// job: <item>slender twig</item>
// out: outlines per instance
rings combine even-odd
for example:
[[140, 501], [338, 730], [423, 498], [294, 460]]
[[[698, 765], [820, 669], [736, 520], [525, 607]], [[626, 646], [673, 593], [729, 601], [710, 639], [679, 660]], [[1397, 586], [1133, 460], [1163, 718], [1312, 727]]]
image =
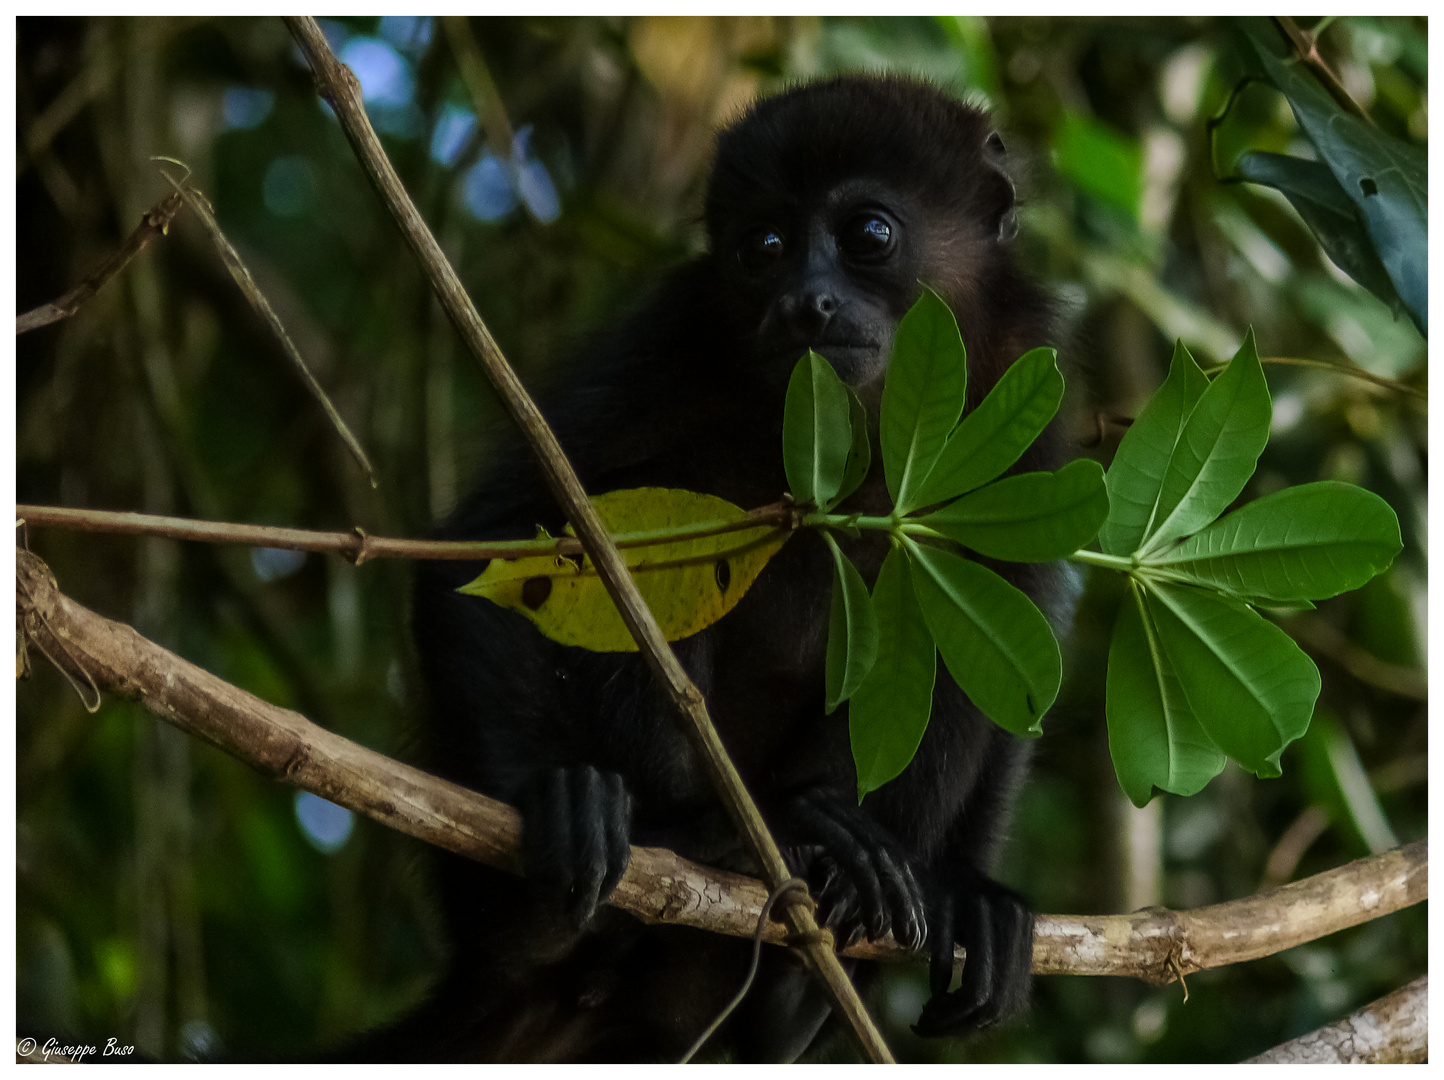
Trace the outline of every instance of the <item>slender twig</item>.
[[99, 266], [82, 282], [54, 301], [36, 308], [17, 317], [16, 328], [17, 335], [42, 327], [72, 316], [145, 247], [158, 237], [166, 235], [172, 221], [181, 208], [182, 200], [178, 194], [171, 194], [148, 210], [122, 246]]
[[1390, 663], [1353, 644], [1333, 625], [1320, 617], [1302, 617], [1283, 621], [1278, 625], [1307, 650], [1335, 663], [1361, 682], [1401, 696], [1428, 702], [1427, 675], [1413, 668]]
[[1317, 48], [1317, 35], [1302, 30], [1293, 18], [1275, 16], [1274, 20], [1289, 40], [1300, 60], [1312, 71], [1340, 106], [1372, 125], [1374, 121], [1358, 102], [1351, 96], [1341, 81], [1324, 60]]
[[[251, 306], [264, 320], [299, 374], [305, 386], [320, 405], [336, 431], [366, 475], [373, 489], [378, 486], [378, 480], [365, 451], [311, 371], [239, 254], [220, 229], [209, 202], [199, 190], [173, 178], [162, 170], [162, 174], [200, 221], [232, 277]], [[190, 171], [183, 163], [171, 158], [155, 158], [173, 162]]]
[[[64, 595], [42, 559], [17, 549], [17, 630], [20, 643], [43, 652], [75, 682], [139, 702], [159, 718], [223, 750], [271, 778], [312, 792], [409, 835], [508, 872], [520, 873], [521, 820], [511, 807], [360, 746], [286, 709], [267, 703], [152, 642], [127, 625], [106, 619]], [[1160, 985], [1202, 970], [1263, 957], [1420, 903], [1428, 897], [1427, 839], [1252, 896], [1182, 913], [1154, 907], [1122, 916], [1039, 915], [1032, 954], [1035, 974], [1132, 976]], [[743, 938], [752, 937], [770, 889], [756, 879], [692, 863], [663, 848], [632, 847], [628, 869], [608, 902], [646, 922], [682, 925]], [[888, 937], [842, 949], [843, 955], [870, 960], [916, 958]], [[764, 941], [785, 945], [789, 929], [777, 923], [765, 925]]]
[[104, 58], [85, 61], [82, 69], [62, 91], [45, 108], [31, 124], [24, 137], [24, 153], [18, 155], [17, 176], [23, 175], [27, 167], [48, 149], [52, 141], [111, 80], [117, 69], [117, 65]]
[[[17, 504], [15, 516], [32, 526], [52, 526], [99, 533], [164, 536], [175, 539], [342, 554], [358, 565], [376, 558], [455, 560], [510, 559], [533, 556], [582, 554], [582, 542], [570, 537], [521, 541], [431, 541], [371, 536], [359, 528], [347, 533], [210, 521], [135, 513]], [[634, 548], [698, 539], [770, 525], [787, 529], [794, 528], [795, 509], [790, 503], [778, 502], [748, 512], [738, 520], [705, 522], [676, 528], [620, 533], [613, 538], [618, 548]]]
[[471, 32], [466, 16], [445, 16], [441, 20], [447, 39], [483, 131], [488, 148], [499, 159], [510, 160], [513, 148], [513, 129], [499, 92]]
[[[1406, 384], [1396, 380], [1374, 374], [1359, 367], [1307, 358], [1272, 356], [1260, 358], [1262, 364], [1304, 367], [1358, 379], [1398, 393], [1410, 396], [1427, 403], [1428, 399], [1427, 391]], [[1228, 364], [1217, 364], [1202, 369], [1205, 375], [1211, 377], [1218, 375], [1226, 368]]]
[[[401, 184], [364, 112], [358, 79], [332, 53], [316, 21], [309, 17], [286, 17], [287, 26], [310, 62], [319, 94], [330, 103], [365, 172], [415, 254], [444, 309], [539, 458], [546, 481], [571, 522], [663, 692], [687, 721], [684, 727], [728, 813], [755, 856], [770, 887], [777, 888], [792, 875], [713, 726], [703, 697], [671, 650], [551, 430], [500, 351], [453, 270]], [[892, 1062], [891, 1054], [832, 950], [822, 940], [806, 898], [790, 892], [783, 911], [813, 969], [872, 1061]]]
[[1358, 1010], [1342, 1020], [1282, 1044], [1252, 1059], [1248, 1063], [1271, 1064], [1369, 1064], [1422, 1063], [1428, 1061], [1428, 978], [1426, 974], [1394, 992]]

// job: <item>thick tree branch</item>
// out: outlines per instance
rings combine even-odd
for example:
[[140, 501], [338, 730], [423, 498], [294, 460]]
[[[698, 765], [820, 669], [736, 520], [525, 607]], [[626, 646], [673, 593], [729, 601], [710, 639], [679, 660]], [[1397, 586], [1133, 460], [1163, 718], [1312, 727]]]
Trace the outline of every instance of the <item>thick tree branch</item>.
[[1252, 1059], [1246, 1063], [1320, 1064], [1422, 1063], [1428, 1061], [1428, 979], [1427, 975], [1357, 1011], [1343, 1020], [1282, 1044]]
[[[62, 595], [46, 564], [27, 551], [17, 551], [17, 631], [19, 647], [38, 649], [77, 683], [139, 701], [160, 717], [249, 764], [264, 775], [313, 792], [407, 834], [512, 873], [519, 868], [520, 820], [512, 808], [358, 745], [229, 684], [143, 637], [129, 626], [108, 620]], [[1247, 898], [1187, 912], [1154, 909], [1114, 916], [1039, 915], [1035, 932], [1034, 971], [1045, 974], [1126, 975], [1161, 984], [1203, 969], [1266, 956], [1427, 899], [1427, 841], [1420, 842]], [[609, 902], [643, 919], [749, 938], [768, 893], [761, 881], [697, 865], [663, 849], [633, 847], [629, 868]], [[844, 950], [845, 955], [882, 961], [909, 955], [888, 939]], [[769, 922], [765, 939], [782, 944], [788, 930]]]
[[[791, 872], [724, 747], [710, 717], [705, 700], [672, 651], [549, 426], [506, 361], [447, 259], [402, 185], [366, 115], [358, 79], [333, 53], [313, 17], [286, 17], [287, 26], [312, 67], [318, 93], [330, 103], [364, 171], [411, 248], [446, 313], [535, 452], [546, 481], [578, 535], [658, 685], [685, 721], [683, 727], [730, 818], [755, 856], [769, 885], [775, 889], [791, 878]], [[892, 1056], [812, 915], [812, 902], [805, 890], [793, 890], [783, 902], [786, 921], [803, 942], [803, 953], [871, 1061], [891, 1063]]]

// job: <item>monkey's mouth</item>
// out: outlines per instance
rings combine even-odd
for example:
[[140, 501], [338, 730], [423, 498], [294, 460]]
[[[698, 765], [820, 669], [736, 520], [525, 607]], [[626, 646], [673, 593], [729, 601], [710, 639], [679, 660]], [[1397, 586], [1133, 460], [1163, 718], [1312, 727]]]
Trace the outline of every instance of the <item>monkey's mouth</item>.
[[875, 341], [825, 342], [808, 343], [793, 352], [799, 357], [809, 348], [829, 361], [841, 379], [849, 384], [858, 385], [868, 381], [882, 369], [886, 361], [886, 355], [880, 343]]
[[787, 337], [766, 350], [778, 364], [783, 365], [790, 371], [793, 364], [811, 350], [826, 358], [844, 380], [848, 379], [847, 369], [871, 368], [885, 362], [886, 352], [881, 341], [871, 338], [836, 338], [814, 340], [801, 336], [788, 335]]

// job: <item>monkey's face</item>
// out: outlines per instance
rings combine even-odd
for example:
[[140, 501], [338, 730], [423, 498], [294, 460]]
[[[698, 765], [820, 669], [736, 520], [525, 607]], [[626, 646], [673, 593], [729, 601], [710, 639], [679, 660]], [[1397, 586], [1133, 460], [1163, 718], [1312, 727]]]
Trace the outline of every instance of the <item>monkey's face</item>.
[[775, 200], [748, 207], [724, 235], [715, 239], [731, 299], [755, 343], [756, 359], [785, 378], [793, 363], [809, 348], [826, 357], [844, 381], [859, 387], [877, 379], [885, 368], [897, 322], [918, 293], [918, 247], [910, 225], [915, 215], [907, 200], [874, 181], [852, 180], [810, 198]]

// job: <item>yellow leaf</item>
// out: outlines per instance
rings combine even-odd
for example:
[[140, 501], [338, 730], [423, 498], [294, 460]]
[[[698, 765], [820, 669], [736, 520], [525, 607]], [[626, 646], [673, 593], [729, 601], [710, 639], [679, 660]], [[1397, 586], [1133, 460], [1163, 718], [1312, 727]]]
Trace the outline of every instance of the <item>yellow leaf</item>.
[[[736, 605], [769, 560], [792, 533], [786, 529], [764, 524], [754, 528], [620, 549], [640, 591], [669, 642], [692, 635], [721, 618]], [[482, 575], [458, 590], [518, 611], [550, 638], [561, 643], [601, 652], [636, 651], [637, 647], [588, 557], [550, 555], [491, 561]], [[738, 521], [745, 511], [721, 498], [676, 489], [641, 488], [616, 491], [592, 499], [607, 530], [620, 540], [639, 533]]]

